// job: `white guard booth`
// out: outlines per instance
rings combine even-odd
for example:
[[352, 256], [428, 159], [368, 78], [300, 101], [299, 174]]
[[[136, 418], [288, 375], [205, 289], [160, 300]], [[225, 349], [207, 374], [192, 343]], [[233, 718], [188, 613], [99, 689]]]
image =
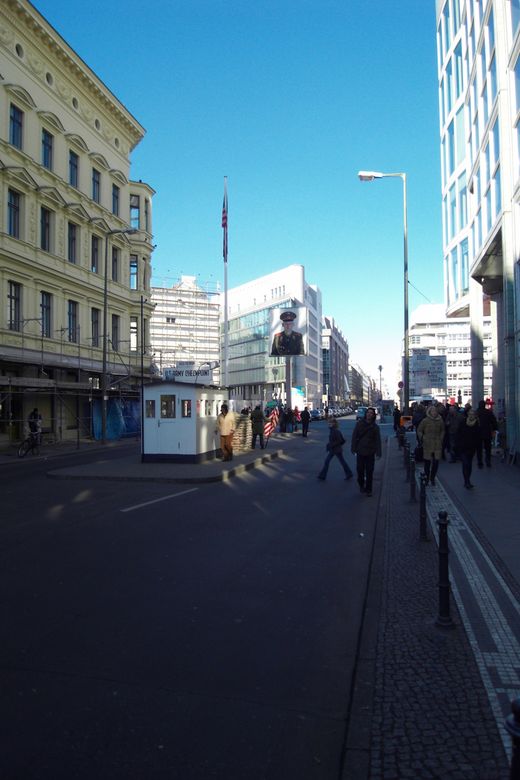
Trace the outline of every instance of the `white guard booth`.
[[177, 382], [161, 380], [144, 386], [144, 407], [142, 461], [147, 462], [167, 461], [196, 463], [216, 457], [220, 447], [220, 436], [215, 433], [217, 417], [222, 404], [227, 398], [227, 390], [214, 387], [207, 387], [184, 381]]

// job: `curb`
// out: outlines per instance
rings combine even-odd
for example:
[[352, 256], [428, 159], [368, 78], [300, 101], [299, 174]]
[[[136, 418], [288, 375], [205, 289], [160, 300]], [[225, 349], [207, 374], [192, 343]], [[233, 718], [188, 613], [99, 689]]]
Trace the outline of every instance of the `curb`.
[[[46, 476], [52, 479], [74, 479], [104, 481], [132, 482], [136, 481], [158, 483], [189, 484], [224, 482], [262, 465], [274, 459], [282, 457], [285, 451], [281, 449], [259, 457], [247, 463], [240, 464], [219, 474], [205, 477], [169, 477], [148, 475], [139, 477], [134, 474], [122, 475], [70, 473], [70, 470], [64, 469], [47, 472]], [[80, 469], [84, 467], [76, 467]]]

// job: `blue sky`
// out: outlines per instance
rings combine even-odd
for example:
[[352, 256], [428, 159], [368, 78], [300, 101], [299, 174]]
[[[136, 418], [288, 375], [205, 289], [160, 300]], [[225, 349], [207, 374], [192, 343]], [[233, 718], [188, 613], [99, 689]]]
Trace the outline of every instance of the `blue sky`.
[[383, 364], [383, 380], [393, 395], [403, 330], [403, 225], [401, 181], [389, 179], [362, 185], [356, 176], [359, 169], [408, 173], [410, 313], [419, 303], [443, 301], [440, 171], [434, 1], [430, 0], [153, 0], [146, 4], [132, 0], [35, 0], [34, 5], [146, 128], [147, 134], [132, 156], [132, 178], [147, 181], [154, 189], [154, 284], [173, 284], [182, 273], [198, 276], [201, 284], [223, 282], [221, 212], [224, 174], [228, 176], [229, 206], [229, 287], [295, 262], [305, 265], [307, 281], [321, 287], [324, 313], [334, 316], [349, 342], [352, 359], [379, 380], [378, 364]]

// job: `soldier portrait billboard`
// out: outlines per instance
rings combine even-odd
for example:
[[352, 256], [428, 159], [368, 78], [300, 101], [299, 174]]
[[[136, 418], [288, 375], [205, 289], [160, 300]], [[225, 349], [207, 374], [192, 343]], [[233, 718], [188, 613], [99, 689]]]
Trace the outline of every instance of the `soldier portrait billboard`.
[[306, 355], [306, 307], [292, 307], [283, 309], [278, 308], [271, 311], [271, 356], [281, 356]]

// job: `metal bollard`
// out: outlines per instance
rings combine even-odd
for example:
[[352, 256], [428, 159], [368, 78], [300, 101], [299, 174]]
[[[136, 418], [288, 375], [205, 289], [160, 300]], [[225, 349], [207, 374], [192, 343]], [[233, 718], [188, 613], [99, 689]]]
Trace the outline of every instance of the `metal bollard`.
[[520, 780], [520, 697], [512, 701], [511, 706], [512, 713], [506, 719], [506, 729], [512, 738], [513, 745], [511, 766], [510, 771], [510, 780]]
[[410, 500], [415, 502], [416, 498], [416, 486], [415, 469], [416, 465], [415, 460], [415, 454], [411, 451], [409, 465], [410, 471]]
[[445, 628], [450, 628], [455, 626], [450, 615], [450, 587], [448, 558], [449, 554], [448, 539], [448, 528], [449, 522], [446, 511], [440, 511], [438, 515], [439, 537], [439, 546], [438, 550], [439, 558], [439, 609], [438, 616], [435, 622], [437, 626]]
[[426, 474], [420, 474], [420, 487], [419, 510], [420, 538], [420, 540], [425, 541], [429, 540], [427, 532], [427, 523], [426, 500]]

